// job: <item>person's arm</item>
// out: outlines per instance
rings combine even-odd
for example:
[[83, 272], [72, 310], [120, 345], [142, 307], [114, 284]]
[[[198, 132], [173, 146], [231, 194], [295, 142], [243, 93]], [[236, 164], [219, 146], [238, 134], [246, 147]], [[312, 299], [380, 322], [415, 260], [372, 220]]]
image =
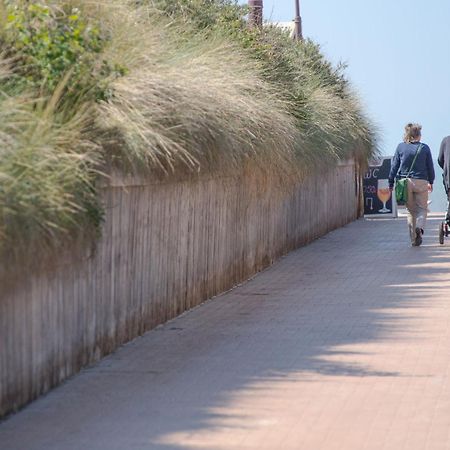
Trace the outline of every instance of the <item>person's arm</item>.
[[426, 162], [428, 177], [428, 181], [431, 186], [433, 185], [435, 178], [435, 174], [433, 161], [430, 148], [428, 146], [427, 148], [427, 155]]
[[394, 156], [392, 160], [391, 168], [389, 176], [389, 185], [390, 189], [393, 189], [395, 178], [397, 174], [398, 170], [400, 166], [400, 161], [399, 146], [398, 146], [395, 152]]
[[441, 168], [444, 168], [444, 155], [446, 144], [446, 138], [444, 138], [441, 143], [440, 148], [438, 159], [438, 163]]

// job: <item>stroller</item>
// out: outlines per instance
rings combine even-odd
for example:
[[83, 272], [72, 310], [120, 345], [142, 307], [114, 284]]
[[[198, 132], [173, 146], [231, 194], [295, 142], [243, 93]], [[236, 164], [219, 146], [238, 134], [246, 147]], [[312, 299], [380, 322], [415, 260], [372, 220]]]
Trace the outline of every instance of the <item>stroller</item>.
[[450, 234], [450, 209], [449, 211], [450, 204], [449, 191], [449, 187], [446, 185], [444, 175], [443, 178], [443, 182], [445, 190], [447, 197], [447, 210], [445, 219], [440, 223], [439, 228], [439, 242], [442, 246], [444, 243], [444, 238], [448, 237]]
[[439, 242], [442, 246], [444, 243], [444, 238], [449, 236], [450, 235], [450, 231], [449, 224], [447, 220], [443, 220], [440, 224], [439, 229]]

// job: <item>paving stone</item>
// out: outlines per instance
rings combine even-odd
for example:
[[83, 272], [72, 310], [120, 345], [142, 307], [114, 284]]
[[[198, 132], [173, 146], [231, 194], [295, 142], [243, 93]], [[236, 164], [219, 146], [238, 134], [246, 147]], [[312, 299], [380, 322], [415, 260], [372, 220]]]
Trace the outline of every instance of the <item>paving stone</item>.
[[437, 450], [450, 448], [450, 241], [441, 247], [437, 241], [438, 218], [431, 218], [422, 247], [409, 247], [405, 220], [359, 220], [289, 255], [248, 282], [133, 341], [96, 365], [87, 369], [0, 424], [0, 450], [175, 450], [179, 449], [388, 450]]

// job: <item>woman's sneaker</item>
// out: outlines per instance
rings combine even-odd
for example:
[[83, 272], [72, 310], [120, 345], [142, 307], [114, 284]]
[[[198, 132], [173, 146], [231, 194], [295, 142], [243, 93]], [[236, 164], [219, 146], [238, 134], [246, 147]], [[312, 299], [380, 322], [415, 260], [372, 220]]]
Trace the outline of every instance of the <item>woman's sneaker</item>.
[[416, 227], [415, 230], [415, 238], [414, 245], [416, 246], [420, 246], [422, 243], [422, 239], [423, 229]]

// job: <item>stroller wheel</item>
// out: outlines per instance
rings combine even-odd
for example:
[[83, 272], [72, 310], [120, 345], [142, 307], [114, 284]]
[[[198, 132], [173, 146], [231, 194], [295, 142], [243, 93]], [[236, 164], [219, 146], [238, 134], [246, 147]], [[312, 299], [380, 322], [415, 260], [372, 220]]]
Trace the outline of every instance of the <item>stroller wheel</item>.
[[445, 222], [441, 222], [439, 229], [439, 242], [442, 246], [444, 243], [444, 236], [446, 229], [446, 224]]

